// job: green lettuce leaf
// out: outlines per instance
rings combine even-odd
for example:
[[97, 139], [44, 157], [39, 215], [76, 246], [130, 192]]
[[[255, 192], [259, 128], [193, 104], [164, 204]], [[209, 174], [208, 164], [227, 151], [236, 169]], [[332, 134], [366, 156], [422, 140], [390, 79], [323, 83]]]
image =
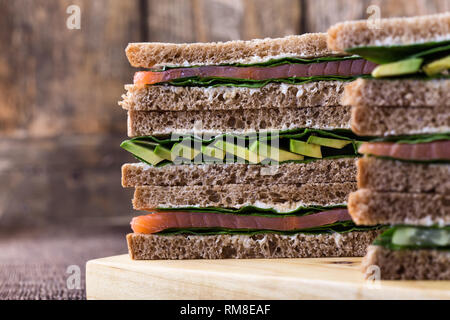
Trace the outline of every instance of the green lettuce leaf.
[[379, 64], [389, 63], [413, 57], [418, 57], [429, 58], [433, 57], [438, 53], [444, 55], [448, 54], [449, 50], [450, 40], [445, 40], [447, 41], [431, 42], [418, 44], [385, 46], [372, 46], [358, 47], [346, 49], [346, 52], [363, 57], [365, 59], [373, 62]]
[[[446, 246], [445, 247], [439, 246], [421, 245], [405, 246], [394, 244], [392, 241], [395, 232], [400, 228], [405, 227], [404, 225], [397, 225], [389, 228], [379, 235], [375, 240], [373, 244], [384, 247], [391, 250], [408, 250], [427, 249], [450, 250], [450, 247]], [[450, 226], [441, 227], [433, 226], [429, 227], [419, 226], [412, 226], [415, 228], [431, 228], [442, 229], [450, 231]]]
[[412, 144], [425, 143], [442, 140], [450, 140], [450, 132], [445, 133], [441, 133], [423, 134], [408, 135], [394, 136], [376, 138], [370, 141], [374, 142], [393, 142], [401, 144]]
[[[271, 59], [265, 62], [245, 64], [241, 63], [221, 64], [216, 65], [221, 66], [246, 67], [273, 67], [286, 64], [307, 64], [324, 62], [339, 61], [358, 59], [361, 57], [355, 56], [329, 56], [327, 57], [321, 57], [308, 59], [302, 58], [290, 57], [286, 57], [278, 59]], [[165, 66], [160, 70], [154, 70], [157, 71], [163, 71], [171, 69], [186, 68], [192, 68], [199, 67], [199, 65], [193, 65], [191, 66]]]
[[309, 234], [345, 233], [355, 231], [364, 231], [377, 230], [384, 227], [378, 226], [357, 226], [351, 221], [345, 221], [332, 224], [311, 228], [298, 230], [286, 231], [267, 230], [245, 229], [212, 228], [194, 228], [172, 229], [168, 229], [156, 234], [169, 236], [182, 234], [185, 235], [199, 235], [236, 234], [246, 235], [271, 234], [294, 235], [298, 233]]
[[[194, 77], [180, 78], [165, 82], [157, 83], [160, 84], [168, 84], [174, 86], [185, 86], [208, 87], [237, 87], [260, 88], [265, 86], [270, 83], [281, 83], [294, 84], [296, 85], [319, 81], [352, 81], [358, 78], [354, 76], [312, 76], [310, 77], [301, 77], [279, 78], [260, 80], [242, 79], [236, 78], [214, 77]], [[365, 77], [364, 75], [359, 77]]]
[[245, 215], [262, 216], [269, 217], [292, 216], [304, 216], [324, 211], [340, 208], [346, 208], [346, 205], [341, 205], [321, 206], [317, 205], [309, 206], [301, 206], [294, 210], [286, 212], [279, 212], [272, 208], [261, 208], [250, 205], [235, 209], [231, 208], [215, 207], [192, 207], [170, 208], [158, 208], [158, 210], [163, 211], [179, 211], [212, 213], [229, 214]]

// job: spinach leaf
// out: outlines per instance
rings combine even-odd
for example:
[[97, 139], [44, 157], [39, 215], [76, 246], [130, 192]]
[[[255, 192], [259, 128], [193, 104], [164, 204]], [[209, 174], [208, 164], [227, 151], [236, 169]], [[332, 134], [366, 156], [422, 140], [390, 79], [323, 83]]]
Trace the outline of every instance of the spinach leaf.
[[311, 234], [313, 235], [318, 234], [345, 233], [355, 231], [364, 231], [377, 230], [383, 227], [379, 226], [357, 226], [351, 221], [345, 221], [327, 225], [306, 229], [287, 231], [266, 230], [248, 229], [239, 229], [217, 228], [191, 228], [167, 229], [156, 234], [161, 235], [165, 235], [169, 236], [178, 235], [210, 235], [227, 234], [231, 235], [236, 234], [247, 235], [249, 236], [263, 234], [270, 234], [293, 235], [300, 233], [305, 234]]
[[[372, 46], [358, 47], [346, 49], [346, 52], [360, 56], [367, 60], [380, 64], [388, 63], [406, 59], [413, 56], [422, 57], [434, 54], [441, 50], [448, 50], [448, 45], [450, 45], [450, 40], [444, 40], [446, 41], [430, 42], [417, 44], [405, 45], [377, 46]], [[439, 47], [446, 47], [440, 50]]]
[[316, 213], [339, 208], [346, 208], [346, 205], [341, 205], [321, 206], [317, 205], [307, 206], [301, 206], [294, 210], [286, 212], [279, 212], [272, 208], [261, 208], [249, 205], [239, 208], [208, 207], [191, 207], [169, 208], [158, 208], [159, 211], [180, 211], [212, 213], [229, 214], [245, 215], [262, 216], [269, 217], [292, 216], [304, 216]]
[[[307, 64], [324, 62], [339, 61], [358, 59], [361, 57], [355, 56], [326, 56], [328, 57], [309, 58], [311, 59], [303, 58], [291, 57], [287, 57], [276, 59], [271, 59], [265, 62], [245, 64], [241, 63], [221, 64], [216, 65], [221, 66], [246, 67], [272, 67], [287, 64]], [[199, 65], [193, 65], [191, 66], [165, 66], [159, 71], [163, 71], [171, 69], [186, 68], [192, 68], [199, 67]]]

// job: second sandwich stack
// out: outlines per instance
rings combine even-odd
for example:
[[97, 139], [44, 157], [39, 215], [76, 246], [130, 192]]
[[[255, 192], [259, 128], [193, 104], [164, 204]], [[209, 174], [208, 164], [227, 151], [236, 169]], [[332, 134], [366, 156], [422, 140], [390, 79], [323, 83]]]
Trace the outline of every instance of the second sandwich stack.
[[132, 138], [121, 145], [141, 162], [123, 165], [122, 186], [135, 188], [133, 203], [135, 209], [152, 212], [132, 219], [133, 232], [127, 236], [130, 255], [133, 259], [268, 258], [343, 256], [362, 256], [378, 232], [378, 227], [355, 226], [346, 209], [347, 194], [356, 190], [356, 174], [355, 159], [359, 142], [350, 130], [350, 108], [340, 105], [340, 100], [344, 83], [371, 72], [376, 65], [354, 56], [338, 55], [328, 50], [324, 33], [275, 39], [189, 44], [137, 43], [128, 45], [127, 56], [132, 66], [151, 69], [135, 73], [134, 85], [127, 85], [121, 106], [128, 111], [128, 135]]
[[450, 13], [437, 15], [409, 18], [381, 19], [379, 29], [371, 29], [365, 21], [348, 22], [337, 25], [330, 29], [329, 46], [336, 50], [357, 53], [380, 64], [372, 73], [374, 79], [360, 79], [346, 86], [343, 99], [345, 104], [353, 106], [351, 124], [354, 132], [363, 136], [379, 136], [379, 138], [362, 144], [358, 151], [365, 156], [358, 160], [358, 190], [349, 196], [349, 212], [357, 225], [385, 224], [393, 226], [381, 234], [369, 249], [363, 264], [368, 276], [378, 267], [380, 279], [429, 279], [450, 280], [450, 81], [449, 77], [450, 63]]

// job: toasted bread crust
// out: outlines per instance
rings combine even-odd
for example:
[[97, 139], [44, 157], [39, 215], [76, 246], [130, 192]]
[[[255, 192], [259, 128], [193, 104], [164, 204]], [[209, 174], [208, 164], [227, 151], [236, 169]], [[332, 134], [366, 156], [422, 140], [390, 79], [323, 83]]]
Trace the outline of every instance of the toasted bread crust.
[[128, 59], [133, 67], [151, 68], [157, 66], [211, 65], [240, 63], [247, 64], [264, 62], [273, 59], [285, 57], [294, 57], [309, 58], [327, 56], [334, 54], [327, 48], [327, 35], [324, 33], [317, 33], [313, 34], [296, 35], [273, 39], [257, 39], [246, 41], [239, 40], [235, 41], [206, 43], [185, 43], [181, 44], [165, 43], [129, 43], [125, 51]]
[[204, 186], [174, 186], [170, 187], [152, 186], [136, 186], [133, 202], [134, 209], [139, 210], [152, 210], [159, 207], [163, 208], [184, 207], [210, 207], [239, 208], [244, 206], [253, 205], [265, 208], [272, 208], [283, 212], [294, 210], [300, 206], [319, 205], [325, 206], [332, 205], [345, 204], [349, 193], [356, 190], [356, 182], [346, 182], [342, 183], [307, 184], [301, 185], [287, 184], [279, 185], [267, 185], [257, 186], [253, 184], [224, 185]]
[[305, 234], [287, 235], [271, 234], [249, 235], [179, 235], [167, 236], [154, 234], [150, 235], [132, 233], [127, 235], [127, 240], [130, 257], [135, 260], [180, 259], [227, 259], [272, 258], [302, 258], [325, 257], [356, 257], [365, 255], [366, 249], [380, 232], [376, 230], [361, 232], [351, 232], [340, 234], [336, 233], [311, 235]]
[[142, 163], [131, 163], [122, 165], [122, 187], [153, 186], [222, 185], [231, 184], [277, 185], [282, 184], [295, 184], [341, 182], [356, 182], [356, 167], [354, 158], [342, 158], [340, 159], [325, 159], [304, 163], [284, 163], [277, 166], [273, 165], [252, 165], [235, 163], [229, 164], [169, 165], [161, 167], [155, 167]]
[[368, 46], [397, 45], [404, 45], [436, 41], [450, 40], [450, 13], [437, 14], [424, 16], [403, 18], [394, 18], [380, 19], [378, 22], [378, 28], [373, 27], [374, 20], [368, 20], [350, 21], [337, 24], [329, 28], [328, 33], [328, 47], [332, 50], [343, 52], [350, 48]]
[[361, 79], [361, 78], [345, 85], [341, 101], [343, 105], [361, 107], [368, 107], [372, 108], [377, 107], [427, 107], [431, 108], [440, 107], [450, 107], [450, 79], [444, 79], [422, 80], [413, 79], [391, 80], [369, 79]]
[[268, 109], [299, 108], [325, 106], [339, 106], [345, 83], [339, 81], [318, 81], [299, 85], [270, 83], [260, 88], [234, 87], [182, 87], [166, 85], [155, 85], [139, 88], [133, 85], [125, 85], [126, 92], [119, 103], [124, 109], [138, 111], [191, 111], [214, 110], [259, 109]]
[[351, 193], [348, 199], [348, 210], [354, 222], [359, 225], [396, 224], [427, 225], [437, 224], [444, 225], [450, 223], [450, 197], [448, 194], [424, 193], [379, 192], [368, 189], [360, 189]]
[[450, 280], [450, 251], [446, 250], [427, 250], [423, 249], [419, 250], [392, 250], [379, 246], [368, 246], [367, 254], [364, 258], [362, 264], [362, 268], [366, 278], [373, 279], [375, 276], [374, 271], [376, 267], [379, 272], [380, 280]]

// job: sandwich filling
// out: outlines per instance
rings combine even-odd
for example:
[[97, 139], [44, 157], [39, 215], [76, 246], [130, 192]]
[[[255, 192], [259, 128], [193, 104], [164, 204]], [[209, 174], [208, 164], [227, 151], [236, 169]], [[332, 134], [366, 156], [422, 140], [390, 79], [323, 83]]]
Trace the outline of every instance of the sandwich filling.
[[382, 246], [391, 250], [401, 250], [406, 249], [410, 250], [427, 249], [450, 250], [450, 226], [440, 227], [424, 227], [416, 226], [398, 225], [390, 228], [385, 231], [375, 240], [374, 245]]
[[399, 77], [407, 75], [421, 77], [448, 77], [450, 66], [450, 41], [446, 40], [447, 41], [422, 43], [409, 45], [379, 46], [358, 47], [346, 49], [347, 53], [358, 55], [365, 59], [380, 65], [374, 68], [371, 74], [374, 78], [389, 77]]
[[159, 166], [170, 164], [193, 163], [199, 164], [204, 163], [240, 163], [263, 164], [275, 164], [287, 162], [305, 162], [328, 158], [353, 157], [357, 156], [357, 151], [361, 138], [357, 141], [355, 135], [348, 130], [337, 130], [329, 131], [314, 129], [299, 129], [275, 133], [255, 133], [247, 135], [234, 135], [228, 134], [217, 136], [200, 138], [193, 135], [172, 135], [172, 137], [157, 137], [151, 136], [134, 138], [123, 142], [120, 146], [130, 152], [138, 159], [150, 165]]
[[337, 208], [316, 212], [310, 209], [308, 213], [298, 214], [269, 214], [256, 211], [252, 213], [240, 214], [233, 214], [220, 212], [190, 211], [175, 210], [165, 211], [156, 211], [150, 214], [139, 216], [132, 219], [131, 226], [133, 231], [137, 233], [150, 234], [158, 233], [168, 235], [181, 233], [188, 234], [249, 234], [273, 232], [287, 234], [292, 234], [300, 232], [305, 233], [344, 232], [359, 230], [374, 229], [374, 227], [356, 227], [351, 221], [351, 219], [346, 208]]
[[[230, 163], [263, 164], [276, 164], [288, 162], [306, 162], [329, 158], [357, 157], [360, 140], [349, 130], [296, 129], [287, 131], [276, 132], [252, 133], [244, 135], [225, 134], [212, 136], [198, 136], [193, 134], [164, 136], [141, 136], [122, 142], [121, 147], [133, 154], [138, 160], [153, 166], [188, 164]], [[320, 233], [362, 231], [377, 228], [377, 226], [363, 227], [355, 226], [344, 205], [320, 207], [312, 204], [289, 212], [278, 212], [273, 209], [248, 206], [237, 209], [232, 207], [224, 208], [181, 207], [173, 208], [147, 208], [152, 213], [134, 218], [131, 223], [133, 231], [138, 233], [168, 235], [179, 234], [228, 234], [281, 233], [285, 234], [306, 233]], [[316, 81], [350, 81], [362, 76], [368, 76], [376, 68], [376, 64], [355, 56], [330, 56], [310, 59], [304, 59], [292, 57], [277, 59], [255, 64], [237, 64], [198, 66], [176, 66], [137, 72], [134, 77], [134, 85], [139, 88], [150, 85], [189, 86], [211, 87], [224, 86], [259, 88], [271, 83], [301, 84]]]
[[265, 63], [249, 65], [242, 64], [182, 67], [168, 67], [158, 70], [136, 72], [134, 78], [134, 84], [138, 87], [143, 87], [147, 85], [160, 84], [167, 84], [177, 86], [235, 86], [260, 87], [271, 82], [280, 82], [294, 84], [299, 84], [312, 81], [329, 80], [347, 81], [352, 80], [359, 76], [368, 75], [374, 70], [377, 65], [373, 63], [358, 57], [325, 57], [313, 59], [287, 58], [269, 61]]
[[358, 150], [359, 153], [382, 158], [386, 158], [405, 161], [419, 162], [423, 162], [427, 163], [431, 162], [442, 163], [449, 163], [450, 159], [450, 133], [443, 133], [441, 134], [417, 135], [398, 137], [392, 137], [385, 139], [377, 139], [374, 141], [362, 143]]

